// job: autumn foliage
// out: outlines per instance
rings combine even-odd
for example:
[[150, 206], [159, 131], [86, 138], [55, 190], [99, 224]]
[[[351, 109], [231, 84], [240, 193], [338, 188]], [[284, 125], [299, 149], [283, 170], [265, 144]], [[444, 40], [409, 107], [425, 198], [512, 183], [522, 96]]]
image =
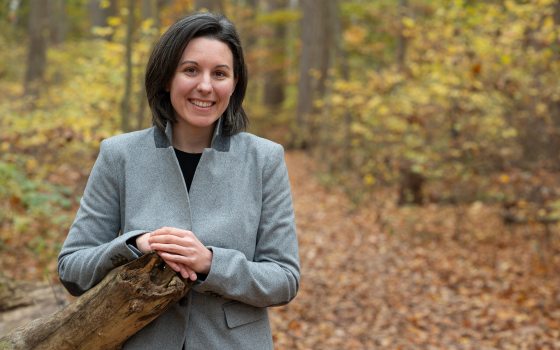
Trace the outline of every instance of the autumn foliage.
[[[303, 271], [302, 292], [291, 305], [272, 311], [276, 342], [280, 349], [370, 349], [380, 348], [509, 349], [560, 349], [560, 289], [559, 272], [560, 168], [560, 0], [519, 0], [489, 1], [446, 0], [394, 1], [245, 0], [241, 1], [202, 1], [220, 7], [240, 28], [251, 76], [245, 106], [251, 121], [251, 131], [302, 151], [289, 152]], [[65, 1], [66, 38], [59, 42], [49, 37], [45, 70], [34, 95], [25, 92], [29, 35], [26, 23], [33, 2], [21, 2], [18, 8], [0, 8], [0, 271], [14, 278], [56, 280], [56, 256], [75, 213], [80, 196], [102, 139], [121, 132], [123, 124], [134, 130], [151, 125], [142, 87], [144, 67], [154, 38], [180, 15], [199, 7], [200, 1], [142, 1], [129, 13], [126, 0], [91, 1], [104, 9], [103, 25], [92, 25], [85, 1]], [[304, 11], [320, 3], [329, 4], [329, 37], [323, 48], [329, 65], [301, 75], [302, 53], [309, 44], [301, 35], [310, 15]], [[132, 88], [126, 110], [122, 105], [129, 67]], [[297, 86], [317, 87], [306, 101], [302, 101]], [[132, 40], [131, 62], [127, 68], [125, 42]], [[300, 119], [298, 109], [308, 101], [310, 114]], [[155, 15], [139, 4], [160, 3]], [[130, 13], [134, 19], [128, 31]]]

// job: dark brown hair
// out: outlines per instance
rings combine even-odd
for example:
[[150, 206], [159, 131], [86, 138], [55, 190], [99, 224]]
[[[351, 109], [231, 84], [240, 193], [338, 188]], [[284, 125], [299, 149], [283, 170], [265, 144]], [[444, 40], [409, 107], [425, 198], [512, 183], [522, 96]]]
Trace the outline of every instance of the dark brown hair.
[[232, 53], [233, 61], [234, 78], [237, 80], [234, 92], [231, 97], [228, 105], [222, 116], [222, 135], [233, 135], [246, 129], [248, 120], [242, 106], [246, 91], [248, 80], [247, 70], [239, 37], [233, 23], [222, 15], [210, 13], [197, 13], [181, 19], [171, 26], [160, 38], [153, 49], [146, 68], [145, 84], [147, 97], [152, 113], [153, 124], [164, 131], [167, 123], [176, 121], [174, 110], [170, 98], [170, 94], [166, 89], [172, 79], [185, 48], [192, 39], [200, 37], [206, 37], [213, 38], [227, 44]]

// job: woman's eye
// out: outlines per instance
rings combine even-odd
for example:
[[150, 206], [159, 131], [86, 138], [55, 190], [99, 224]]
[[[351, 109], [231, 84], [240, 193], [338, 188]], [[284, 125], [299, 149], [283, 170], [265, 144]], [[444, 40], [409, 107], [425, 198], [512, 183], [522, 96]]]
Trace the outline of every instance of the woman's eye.
[[196, 68], [192, 67], [189, 67], [185, 68], [184, 72], [188, 75], [192, 75], [196, 74]]
[[217, 71], [216, 73], [215, 71], [215, 76], [220, 79], [222, 79], [228, 76], [227, 75], [225, 72], [221, 71]]

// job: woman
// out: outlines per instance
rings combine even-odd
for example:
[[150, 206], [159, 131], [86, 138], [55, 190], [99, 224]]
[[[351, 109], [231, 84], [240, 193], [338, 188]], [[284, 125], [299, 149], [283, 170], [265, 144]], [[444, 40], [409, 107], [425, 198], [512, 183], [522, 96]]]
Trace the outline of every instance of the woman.
[[77, 215], [59, 256], [59, 277], [71, 294], [78, 295], [93, 287], [112, 269], [151, 251], [156, 251], [168, 265], [183, 276], [196, 282], [187, 296], [127, 341], [124, 349], [272, 349], [273, 345], [266, 307], [287, 303], [296, 296], [299, 284], [299, 260], [289, 182], [281, 145], [243, 132], [248, 120], [242, 107], [247, 84], [247, 73], [240, 41], [233, 25], [222, 16], [206, 13], [189, 16], [171, 26], [155, 46], [148, 62], [145, 85], [155, 127], [110, 138], [101, 142], [100, 153], [90, 175]]

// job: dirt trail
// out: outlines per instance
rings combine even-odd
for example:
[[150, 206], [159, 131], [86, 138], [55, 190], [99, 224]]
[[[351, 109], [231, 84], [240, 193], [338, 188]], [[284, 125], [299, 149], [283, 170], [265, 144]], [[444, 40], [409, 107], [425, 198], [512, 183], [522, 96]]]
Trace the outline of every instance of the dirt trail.
[[287, 160], [291, 178], [299, 240], [302, 271], [301, 287], [297, 298], [287, 306], [272, 309], [271, 315], [276, 349], [560, 349], [560, 305], [559, 278], [532, 278], [527, 272], [517, 246], [494, 248], [482, 247], [474, 252], [472, 246], [446, 237], [419, 241], [402, 232], [388, 234], [380, 229], [377, 220], [379, 214], [376, 209], [351, 210], [351, 205], [342, 193], [321, 187], [313, 174], [313, 161], [302, 153], [288, 153]]

